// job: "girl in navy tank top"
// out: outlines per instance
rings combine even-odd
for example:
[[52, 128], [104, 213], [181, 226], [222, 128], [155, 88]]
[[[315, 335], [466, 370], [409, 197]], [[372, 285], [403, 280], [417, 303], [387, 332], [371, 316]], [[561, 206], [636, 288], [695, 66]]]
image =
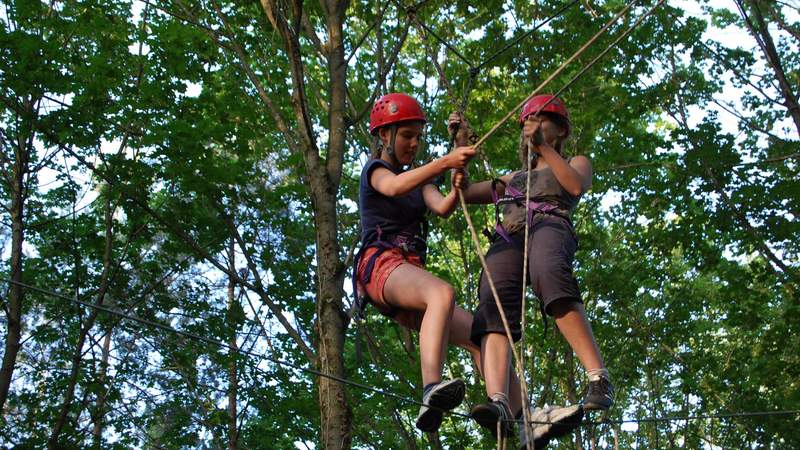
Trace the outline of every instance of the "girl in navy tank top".
[[[360, 185], [360, 211], [362, 227], [362, 244], [355, 265], [354, 282], [362, 307], [367, 303], [405, 327], [419, 331], [419, 341], [423, 390], [422, 405], [415, 424], [421, 431], [432, 432], [438, 430], [443, 417], [442, 412], [456, 407], [463, 401], [465, 386], [462, 380], [442, 380], [442, 371], [448, 343], [467, 348], [477, 362], [480, 349], [470, 341], [471, 314], [455, 305], [455, 290], [450, 284], [424, 270], [426, 227], [424, 217], [427, 211], [443, 217], [449, 216], [456, 207], [457, 195], [454, 189], [444, 196], [433, 183], [434, 179], [449, 169], [463, 169], [476, 152], [472, 147], [459, 147], [448, 154], [419, 167], [406, 169], [415, 159], [426, 118], [416, 99], [404, 94], [387, 94], [377, 100], [370, 115], [370, 133], [378, 138], [378, 150], [362, 171]], [[453, 173], [454, 179], [464, 175]]]

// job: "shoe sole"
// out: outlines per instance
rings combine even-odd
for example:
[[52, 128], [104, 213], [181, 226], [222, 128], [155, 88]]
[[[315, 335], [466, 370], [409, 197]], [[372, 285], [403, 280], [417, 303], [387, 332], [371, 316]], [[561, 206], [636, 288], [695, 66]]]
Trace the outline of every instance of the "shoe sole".
[[465, 385], [463, 381], [458, 379], [448, 381], [437, 386], [436, 391], [432, 393], [428, 400], [428, 409], [417, 418], [416, 427], [424, 432], [432, 432], [437, 430], [441, 424], [443, 417], [442, 411], [449, 411], [460, 405], [463, 400], [465, 393]]
[[439, 385], [435, 392], [432, 393], [428, 401], [429, 406], [443, 410], [449, 410], [453, 409], [461, 404], [465, 395], [465, 385], [463, 381], [459, 379], [451, 380]]
[[[494, 413], [494, 409], [484, 404], [479, 404], [472, 408], [470, 412], [471, 417], [481, 426], [487, 429], [496, 440], [497, 437], [497, 431], [498, 416]], [[503, 432], [505, 437], [510, 436], [513, 432], [509, 424], [501, 425], [501, 432]]]
[[416, 423], [416, 427], [420, 430], [424, 432], [433, 432], [437, 431], [440, 426], [443, 419], [443, 415], [439, 410], [429, 409], [422, 414], [418, 417]]
[[595, 402], [585, 402], [583, 405], [583, 409], [589, 411], [589, 410], [594, 411], [598, 410], [602, 411], [606, 411], [613, 405], [613, 401], [606, 404], [603, 404]]
[[579, 426], [582, 422], [584, 414], [584, 408], [578, 404], [573, 411], [564, 413], [560, 415], [551, 418], [552, 423], [549, 430], [537, 439], [534, 440], [534, 447], [538, 449], [543, 448], [548, 444], [551, 439], [559, 438], [567, 434]]

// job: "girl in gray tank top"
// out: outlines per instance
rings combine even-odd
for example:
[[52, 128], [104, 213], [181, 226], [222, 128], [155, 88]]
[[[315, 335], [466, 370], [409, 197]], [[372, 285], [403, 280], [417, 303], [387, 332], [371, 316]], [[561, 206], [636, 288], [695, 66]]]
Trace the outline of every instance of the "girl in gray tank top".
[[[580, 405], [573, 406], [574, 414], [564, 414], [566, 427], [578, 426], [582, 409], [608, 409], [613, 403], [613, 388], [586, 315], [572, 268], [577, 243], [571, 220], [571, 216], [581, 196], [591, 187], [592, 173], [590, 161], [584, 156], [562, 157], [562, 148], [571, 131], [569, 115], [563, 103], [551, 95], [534, 96], [525, 106], [519, 120], [521, 131], [519, 153], [521, 168], [496, 180], [470, 184], [461, 187], [468, 203], [488, 204], [494, 201], [498, 209], [498, 226], [485, 259], [515, 342], [521, 337], [520, 321], [523, 277], [528, 276], [534, 292], [541, 302], [542, 311], [554, 317], [556, 324], [586, 370], [589, 383], [586, 396]], [[510, 361], [510, 344], [494, 298], [483, 273], [479, 290], [479, 305], [474, 315], [471, 338], [480, 348], [485, 361]], [[479, 424], [491, 430], [507, 414], [508, 380], [511, 370], [507, 363], [488, 367], [485, 363], [482, 369], [490, 402], [473, 407], [472, 416]], [[528, 243], [528, 274], [523, 274], [525, 223], [530, 217]], [[453, 113], [450, 117], [450, 126], [456, 128], [467, 124], [461, 113]], [[530, 169], [530, 195], [527, 209], [525, 193]]]

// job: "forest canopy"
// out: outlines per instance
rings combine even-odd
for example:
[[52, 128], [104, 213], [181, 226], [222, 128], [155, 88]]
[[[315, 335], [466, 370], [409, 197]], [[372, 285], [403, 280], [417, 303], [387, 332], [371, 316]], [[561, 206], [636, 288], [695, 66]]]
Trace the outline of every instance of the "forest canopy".
[[[405, 92], [417, 98], [428, 115], [419, 165], [448, 152], [447, 116], [462, 110], [478, 137], [489, 135], [468, 167], [471, 180], [488, 180], [518, 168], [517, 105], [536, 90], [559, 94], [570, 109], [572, 133], [564, 153], [591, 159], [595, 181], [573, 216], [579, 245], [574, 264], [586, 309], [617, 390], [616, 404], [605, 417], [597, 414], [550, 448], [800, 448], [797, 407], [800, 402], [800, 144], [800, 3], [794, 0], [666, 1], [572, 0], [447, 2], [433, 0], [228, 2], [224, 1], [4, 0], [0, 7], [0, 227], [3, 357], [0, 372], [0, 445], [4, 448], [140, 448], [345, 449], [494, 448], [496, 442], [466, 417], [468, 405], [486, 401], [480, 375], [465, 351], [450, 349], [445, 371], [468, 382], [465, 405], [446, 417], [438, 434], [424, 434], [413, 428], [421, 387], [417, 337], [369, 307], [358, 320], [350, 287], [352, 262], [359, 243], [358, 187], [360, 172], [376, 143], [367, 128], [371, 105], [382, 93]], [[533, 294], [529, 295], [522, 352], [532, 405], [576, 403], [586, 387], [582, 368], [554, 326], [542, 320]], [[470, 312], [476, 307], [481, 248], [474, 247], [462, 210], [445, 219], [431, 219], [427, 268], [456, 288], [458, 304]], [[469, 206], [477, 230], [495, 227], [493, 207]]]

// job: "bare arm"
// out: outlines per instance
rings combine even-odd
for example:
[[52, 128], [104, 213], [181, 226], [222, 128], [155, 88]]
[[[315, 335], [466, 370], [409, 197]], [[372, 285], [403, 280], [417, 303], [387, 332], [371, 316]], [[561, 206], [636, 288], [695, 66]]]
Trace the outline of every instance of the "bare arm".
[[424, 201], [429, 210], [438, 216], [447, 218], [452, 214], [457, 204], [457, 190], [452, 188], [446, 196], [442, 194], [436, 186], [432, 184], [427, 184], [423, 186], [422, 192]]
[[573, 157], [569, 163], [554, 149], [550, 146], [545, 144], [537, 146], [537, 152], [548, 164], [559, 183], [567, 192], [576, 197], [580, 196], [591, 188], [592, 182], [592, 169], [589, 159], [581, 155]]
[[[473, 183], [468, 183], [466, 187], [462, 187], [463, 194], [466, 202], [472, 204], [488, 204], [493, 203], [492, 190], [492, 181], [490, 180]], [[502, 183], [496, 183], [496, 190], [498, 197], [503, 196], [505, 192], [505, 185]], [[509, 183], [514, 174], [513, 172], [500, 177], [500, 180], [505, 183]]]
[[446, 155], [420, 167], [399, 174], [395, 174], [384, 167], [376, 167], [369, 176], [370, 185], [378, 192], [389, 197], [401, 196], [425, 184], [446, 170], [453, 168], [463, 168], [466, 164], [475, 154], [475, 149], [471, 147], [458, 147]]

